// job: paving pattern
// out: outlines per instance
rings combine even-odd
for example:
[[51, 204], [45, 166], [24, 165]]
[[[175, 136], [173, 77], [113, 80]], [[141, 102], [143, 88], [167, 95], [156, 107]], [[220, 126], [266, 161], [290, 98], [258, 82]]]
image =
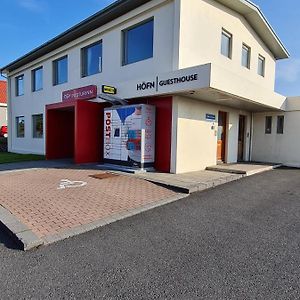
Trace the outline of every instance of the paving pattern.
[[30, 228], [38, 237], [42, 238], [60, 233], [66, 230], [90, 223], [94, 221], [114, 215], [128, 210], [133, 209], [165, 199], [174, 197], [176, 193], [172, 191], [141, 179], [136, 178], [132, 176], [97, 176], [104, 179], [98, 179], [90, 176], [98, 175], [105, 172], [94, 170], [56, 169], [36, 169], [38, 170], [21, 171], [3, 174], [0, 175], [0, 204], [16, 216], [19, 220]]

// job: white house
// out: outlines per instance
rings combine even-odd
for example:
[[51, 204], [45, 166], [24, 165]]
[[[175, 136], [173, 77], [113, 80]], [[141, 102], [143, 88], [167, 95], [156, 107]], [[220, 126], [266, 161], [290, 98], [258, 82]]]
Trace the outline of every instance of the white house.
[[130, 104], [142, 103], [156, 106], [155, 168], [164, 172], [180, 173], [204, 169], [219, 162], [256, 161], [281, 162], [291, 165], [300, 166], [300, 157], [296, 157], [300, 149], [300, 143], [289, 144], [298, 132], [294, 129], [299, 115], [300, 99], [289, 99], [274, 92], [276, 60], [289, 58], [288, 52], [259, 8], [249, 0], [120, 0], [1, 69], [8, 76], [9, 94], [8, 108], [9, 150], [13, 152], [46, 154], [48, 159], [70, 157], [77, 163], [103, 161], [104, 119], [104, 108], [110, 104], [99, 100], [96, 96], [106, 92], [115, 94], [113, 98], [125, 100]]

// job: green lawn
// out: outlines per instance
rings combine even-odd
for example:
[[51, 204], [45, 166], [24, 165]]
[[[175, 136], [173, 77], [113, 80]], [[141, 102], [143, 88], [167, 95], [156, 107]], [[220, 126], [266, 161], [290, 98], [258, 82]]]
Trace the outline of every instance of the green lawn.
[[0, 164], [9, 163], [19, 162], [30, 161], [44, 160], [45, 158], [46, 157], [41, 155], [25, 154], [18, 154], [14, 153], [0, 152]]

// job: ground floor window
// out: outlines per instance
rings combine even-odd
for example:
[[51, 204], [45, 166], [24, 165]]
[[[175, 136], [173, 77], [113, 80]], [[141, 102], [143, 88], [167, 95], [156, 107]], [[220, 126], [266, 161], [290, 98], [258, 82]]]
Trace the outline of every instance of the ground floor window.
[[277, 119], [277, 134], [283, 134], [284, 130], [284, 116], [278, 116]]
[[33, 138], [43, 138], [43, 114], [32, 115], [32, 122]]
[[20, 117], [16, 117], [16, 132], [17, 138], [24, 138], [25, 136], [25, 117], [23, 116], [18, 116]]
[[272, 132], [272, 116], [266, 116], [265, 125], [265, 133], [267, 134], [271, 134]]

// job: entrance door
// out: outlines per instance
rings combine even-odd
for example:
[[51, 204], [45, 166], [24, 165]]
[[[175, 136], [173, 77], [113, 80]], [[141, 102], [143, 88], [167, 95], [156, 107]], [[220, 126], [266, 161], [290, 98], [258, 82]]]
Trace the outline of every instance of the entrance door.
[[242, 161], [244, 160], [244, 156], [245, 140], [245, 135], [246, 117], [241, 115], [239, 117], [239, 125], [238, 142], [238, 161]]
[[225, 112], [219, 111], [218, 118], [218, 126], [217, 145], [217, 160], [220, 161], [225, 162], [226, 143], [227, 129], [227, 113]]

